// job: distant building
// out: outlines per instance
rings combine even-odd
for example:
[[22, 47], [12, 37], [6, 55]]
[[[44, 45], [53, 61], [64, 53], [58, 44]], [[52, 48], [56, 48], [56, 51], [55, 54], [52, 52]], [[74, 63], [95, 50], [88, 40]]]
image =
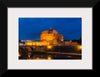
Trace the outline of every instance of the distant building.
[[19, 41], [19, 46], [24, 46], [26, 44], [23, 42]]
[[74, 45], [78, 45], [78, 43], [76, 42], [68, 41], [64, 41], [63, 36], [63, 35], [58, 33], [57, 31], [53, 29], [51, 29], [41, 32], [40, 38], [41, 36], [41, 41], [27, 41], [26, 40], [25, 45], [32, 46], [46, 46], [50, 45], [57, 46], [63, 46]]

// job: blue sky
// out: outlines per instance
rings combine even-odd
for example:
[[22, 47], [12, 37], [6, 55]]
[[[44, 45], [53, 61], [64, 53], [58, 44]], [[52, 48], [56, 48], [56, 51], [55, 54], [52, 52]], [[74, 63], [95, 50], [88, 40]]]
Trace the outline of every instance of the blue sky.
[[22, 40], [31, 40], [33, 41], [40, 40], [40, 36], [42, 31], [47, 30], [51, 29], [50, 28], [51, 26], [51, 28], [56, 30], [57, 31], [59, 32], [57, 33], [63, 34], [64, 38], [64, 40], [76, 40], [80, 39], [82, 31], [81, 32], [82, 28], [81, 30], [82, 26], [82, 19], [80, 18], [19, 18], [19, 39]]

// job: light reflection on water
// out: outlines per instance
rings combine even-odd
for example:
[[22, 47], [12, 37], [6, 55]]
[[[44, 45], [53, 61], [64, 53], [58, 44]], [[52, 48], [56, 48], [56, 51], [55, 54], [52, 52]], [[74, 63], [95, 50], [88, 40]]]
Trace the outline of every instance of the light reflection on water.
[[31, 57], [27, 57], [30, 59], [43, 60], [47, 59], [50, 60], [52, 59], [52, 56], [50, 55], [34, 55], [34, 56], [30, 58]]
[[66, 55], [35, 55], [31, 57], [29, 55], [28, 59], [41, 60], [47, 60], [60, 59], [81, 59], [81, 57], [79, 56]]
[[[19, 59], [23, 59], [32, 60], [47, 60], [60, 59], [81, 59], [81, 55], [75, 55], [77, 53], [74, 53], [74, 55], [71, 55], [64, 53], [64, 55], [62, 51], [62, 53], [60, 52], [55, 53], [57, 52], [53, 53], [55, 52], [50, 53], [52, 52], [48, 53], [50, 52], [46, 53], [32, 53], [28, 52], [25, 57], [25, 54], [23, 57], [21, 56], [22, 54], [19, 55]], [[81, 54], [80, 52], [79, 54]], [[70, 53], [71, 53], [71, 52], [70, 51]]]

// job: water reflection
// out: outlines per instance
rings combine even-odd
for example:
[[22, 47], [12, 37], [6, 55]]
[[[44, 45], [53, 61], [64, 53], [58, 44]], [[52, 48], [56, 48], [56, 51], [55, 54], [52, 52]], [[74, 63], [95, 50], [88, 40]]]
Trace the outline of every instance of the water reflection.
[[52, 58], [50, 54], [48, 57], [48, 60], [51, 60]]
[[[70, 55], [62, 54], [64, 55], [58, 54], [39, 54], [41, 55], [33, 54], [27, 54], [29, 55], [24, 58], [23, 57], [19, 59], [27, 59], [40, 60], [47, 60], [60, 59], [81, 59], [81, 56], [75, 55]], [[20, 57], [20, 56], [19, 55], [19, 57]]]
[[[54, 59], [58, 59], [59, 60], [59, 59], [81, 59], [81, 57], [82, 56], [81, 53], [83, 53], [81, 52], [81, 46], [78, 47], [80, 50], [79, 51], [72, 51], [72, 49], [70, 50], [70, 49], [67, 49], [65, 50], [63, 49], [63, 50], [59, 50], [59, 46], [56, 51], [55, 50], [45, 50], [45, 51], [42, 51], [42, 50], [41, 51], [37, 51], [32, 48], [32, 47], [21, 47], [19, 48], [19, 58], [21, 61], [22, 59], [27, 59], [28, 60], [28, 59], [32, 59], [32, 60], [54, 60]], [[48, 49], [52, 48], [52, 46], [48, 46]], [[68, 47], [65, 47], [68, 48]], [[70, 48], [70, 47], [69, 47]], [[63, 51], [64, 50], [64, 51]], [[69, 50], [69, 51], [68, 51]]]

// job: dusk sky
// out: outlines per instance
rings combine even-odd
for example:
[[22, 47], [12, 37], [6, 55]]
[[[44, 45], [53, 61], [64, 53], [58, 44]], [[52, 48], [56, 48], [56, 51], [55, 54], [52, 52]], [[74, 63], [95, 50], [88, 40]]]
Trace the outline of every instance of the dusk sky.
[[63, 34], [64, 40], [78, 40], [80, 39], [82, 34], [81, 35], [82, 31], [81, 32], [82, 28], [81, 30], [82, 26], [82, 19], [80, 18], [19, 18], [19, 40], [30, 40], [35, 41], [40, 40], [40, 36], [42, 31], [47, 30], [51, 29], [50, 28], [51, 26], [51, 28], [56, 30], [57, 31], [59, 32], [57, 33]]

